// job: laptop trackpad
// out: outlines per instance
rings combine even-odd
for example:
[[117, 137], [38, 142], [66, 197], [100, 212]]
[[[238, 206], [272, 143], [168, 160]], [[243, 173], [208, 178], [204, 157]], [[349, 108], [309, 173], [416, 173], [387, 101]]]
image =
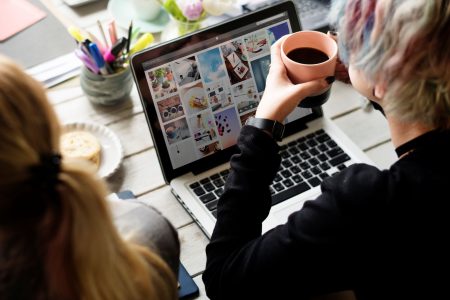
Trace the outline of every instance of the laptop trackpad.
[[301, 209], [305, 201], [300, 200], [296, 197], [285, 202], [273, 207], [268, 218], [264, 221], [263, 226], [263, 232], [264, 232], [278, 225], [286, 223], [287, 220], [290, 214]]

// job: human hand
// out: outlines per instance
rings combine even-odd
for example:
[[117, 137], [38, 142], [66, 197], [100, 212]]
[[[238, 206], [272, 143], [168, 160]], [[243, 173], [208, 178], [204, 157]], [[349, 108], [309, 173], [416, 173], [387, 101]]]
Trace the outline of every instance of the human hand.
[[283, 122], [286, 117], [293, 111], [304, 98], [324, 90], [330, 85], [324, 78], [299, 84], [293, 84], [288, 77], [286, 69], [281, 58], [281, 44], [287, 36], [284, 36], [274, 44], [271, 46], [271, 66], [266, 81], [266, 85], [264, 93], [256, 112], [255, 117]]
[[[351, 83], [349, 75], [348, 70], [346, 67], [342, 62], [338, 55], [336, 63], [335, 76], [336, 80], [342, 81], [343, 82], [347, 84], [351, 84]], [[334, 31], [329, 31], [328, 30], [327, 35], [337, 42], [338, 42], [338, 33]]]

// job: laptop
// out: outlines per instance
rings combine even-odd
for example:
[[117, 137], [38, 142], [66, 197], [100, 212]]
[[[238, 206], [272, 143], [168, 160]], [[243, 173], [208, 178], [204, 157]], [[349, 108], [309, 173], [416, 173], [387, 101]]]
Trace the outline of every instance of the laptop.
[[[328, 15], [330, 8], [331, 0], [292, 0], [296, 6], [298, 15], [300, 19], [301, 25], [304, 30], [316, 30], [326, 32], [329, 28]], [[249, 3], [243, 6], [245, 10], [251, 11], [259, 9], [264, 6], [273, 4], [281, 0], [258, 0], [256, 1], [249, 1]]]
[[[229, 171], [230, 156], [237, 152], [236, 141], [241, 128], [249, 116], [254, 114], [265, 88], [265, 81], [270, 62], [270, 45], [284, 35], [301, 29], [294, 4], [288, 0], [236, 18], [181, 38], [157, 45], [136, 54], [131, 59], [131, 67], [166, 183], [170, 185], [175, 196], [207, 235], [211, 236], [216, 220], [216, 207]], [[280, 144], [282, 161], [279, 171], [271, 187], [273, 205], [269, 216], [263, 225], [264, 232], [286, 221], [289, 214], [301, 208], [304, 201], [315, 198], [320, 192], [320, 183], [325, 178], [356, 162], [370, 162], [366, 155], [343, 133], [329, 120], [323, 116], [321, 107], [312, 109], [297, 108], [287, 117], [284, 138]]]

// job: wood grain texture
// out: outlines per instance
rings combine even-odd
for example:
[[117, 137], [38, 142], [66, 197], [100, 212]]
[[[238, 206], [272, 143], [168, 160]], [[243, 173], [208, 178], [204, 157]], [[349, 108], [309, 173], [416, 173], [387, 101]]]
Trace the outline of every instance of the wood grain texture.
[[137, 199], [144, 202], [154, 207], [162, 213], [172, 224], [175, 228], [179, 228], [185, 226], [194, 222], [192, 218], [186, 211], [183, 207], [170, 191], [171, 187], [165, 185], [160, 188], [149, 193], [144, 194]]
[[128, 117], [110, 125], [109, 128], [113, 130], [123, 142], [125, 157], [145, 150], [148, 150], [153, 147], [153, 143], [147, 123], [145, 117], [144, 113], [138, 113], [138, 114]]
[[384, 143], [366, 152], [366, 153], [376, 164], [380, 169], [388, 169], [391, 165], [397, 161], [397, 157], [395, 151], [395, 150], [391, 142], [390, 141], [385, 143]]
[[204, 300], [209, 299], [206, 295], [204, 284], [202, 280], [201, 275], [198, 275], [193, 278], [195, 283], [196, 283], [199, 288], [199, 297], [195, 299], [201, 300]]
[[349, 137], [352, 140], [363, 150], [369, 149], [379, 144], [381, 144], [389, 140], [390, 138], [386, 120], [380, 112], [373, 110], [368, 112], [361, 109], [342, 116], [334, 121]]
[[207, 244], [209, 240], [196, 224], [193, 223], [179, 229], [178, 228], [179, 237], [181, 244], [181, 260], [184, 265], [191, 276], [195, 276], [203, 272], [206, 264], [206, 258], [205, 249]]
[[80, 97], [54, 105], [54, 107], [58, 115], [63, 122], [75, 122], [88, 121], [97, 122], [105, 125], [113, 123], [125, 118], [130, 117], [138, 113], [142, 112], [142, 106], [140, 102], [139, 97], [135, 88], [133, 88], [130, 97], [122, 103], [116, 106], [102, 106], [93, 104], [83, 95]]
[[347, 113], [360, 108], [361, 103], [360, 96], [350, 85], [339, 82], [333, 83], [330, 99], [323, 105], [324, 115], [332, 119], [333, 119]]
[[120, 169], [111, 177], [107, 180], [112, 191], [115, 192], [122, 190], [128, 189], [133, 191], [136, 196], [159, 188], [165, 185], [158, 159], [154, 149], [148, 149], [150, 150], [125, 158]]

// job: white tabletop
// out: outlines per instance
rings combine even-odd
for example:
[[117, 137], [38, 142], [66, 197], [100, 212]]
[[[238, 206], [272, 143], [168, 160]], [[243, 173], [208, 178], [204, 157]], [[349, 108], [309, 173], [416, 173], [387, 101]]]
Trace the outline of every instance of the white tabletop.
[[[124, 158], [121, 168], [111, 177], [107, 181], [112, 192], [128, 189], [133, 191], [140, 199], [152, 205], [161, 211], [173, 224], [178, 230], [181, 246], [181, 260], [200, 288], [200, 299], [207, 299], [201, 278], [206, 262], [205, 249], [208, 239], [193, 220], [170, 192], [170, 188], [165, 184], [136, 88], [133, 88], [129, 101], [115, 107], [101, 107], [92, 105], [83, 94], [77, 77], [76, 78], [50, 89], [48, 94], [62, 122], [76, 122], [89, 121], [103, 124], [112, 130], [119, 136], [124, 148]], [[349, 86], [338, 82], [333, 85], [331, 98], [324, 107], [324, 114], [330, 118], [381, 168], [389, 167], [396, 159], [385, 119], [379, 112], [364, 110], [362, 104], [362, 98]], [[81, 28], [87, 29], [96, 34], [97, 30], [96, 20], [106, 22], [112, 17], [107, 10], [108, 1], [100, 1], [75, 9], [69, 8], [60, 0], [42, 0], [54, 8], [54, 13], [65, 19], [66, 25], [73, 24]]]

